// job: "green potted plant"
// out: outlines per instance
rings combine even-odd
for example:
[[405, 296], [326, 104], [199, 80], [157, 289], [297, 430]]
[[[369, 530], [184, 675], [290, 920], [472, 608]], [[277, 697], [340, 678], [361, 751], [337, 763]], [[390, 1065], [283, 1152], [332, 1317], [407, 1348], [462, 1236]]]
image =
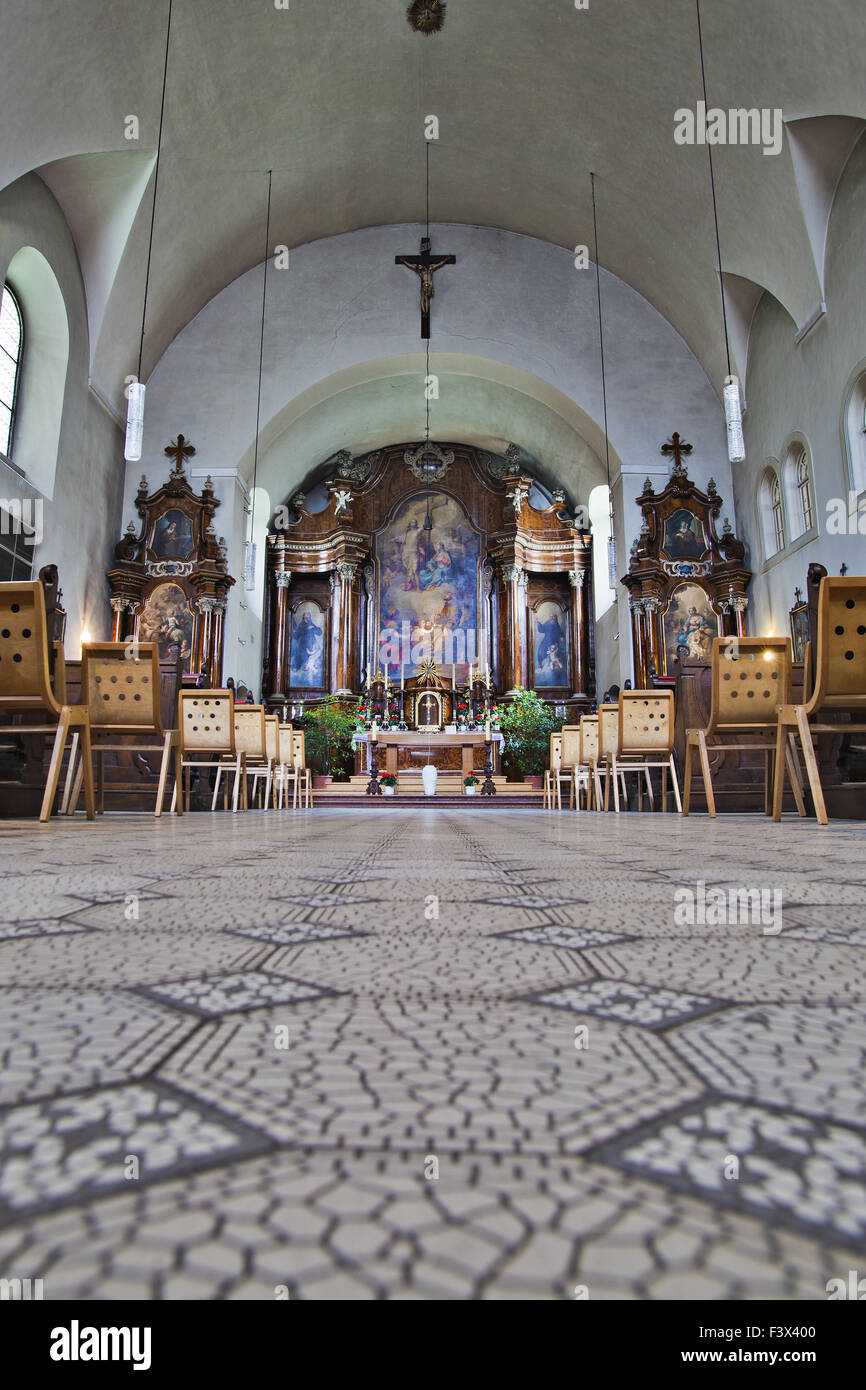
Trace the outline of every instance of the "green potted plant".
[[532, 691], [517, 687], [514, 696], [503, 709], [500, 726], [505, 742], [505, 750], [512, 769], [534, 784], [541, 786], [542, 775], [548, 763], [550, 733], [561, 728], [564, 721]]
[[465, 795], [469, 796], [475, 796], [480, 779], [473, 774], [464, 778]]
[[388, 796], [394, 796], [397, 784], [397, 779], [395, 775], [386, 773], [380, 777], [379, 781], [385, 795]]
[[319, 770], [313, 781], [315, 786], [322, 787], [335, 779], [345, 780], [353, 765], [354, 752], [353, 737], [356, 726], [355, 716], [347, 710], [338, 697], [330, 695], [310, 709], [304, 720], [306, 751], [310, 764]]

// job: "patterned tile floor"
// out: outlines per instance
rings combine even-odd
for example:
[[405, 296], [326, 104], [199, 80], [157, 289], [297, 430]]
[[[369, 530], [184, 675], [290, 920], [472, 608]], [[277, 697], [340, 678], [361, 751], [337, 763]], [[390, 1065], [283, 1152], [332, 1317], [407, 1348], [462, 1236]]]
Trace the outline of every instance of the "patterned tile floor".
[[43, 1279], [45, 1299], [368, 1299], [825, 1299], [827, 1281], [861, 1267], [866, 1230], [866, 826], [724, 817], [553, 815], [531, 811], [386, 808], [183, 818], [111, 817], [94, 825], [0, 823], [0, 1274]]

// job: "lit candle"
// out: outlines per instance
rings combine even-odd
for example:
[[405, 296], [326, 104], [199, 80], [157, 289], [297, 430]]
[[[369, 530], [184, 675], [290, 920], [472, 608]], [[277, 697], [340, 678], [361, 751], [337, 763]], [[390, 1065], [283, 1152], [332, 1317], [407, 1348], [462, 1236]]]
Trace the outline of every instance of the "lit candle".
[[367, 672], [367, 688], [369, 689], [371, 682], [371, 668], [368, 663]]
[[489, 714], [485, 721], [485, 737], [488, 742], [490, 740], [491, 732], [491, 726]]
[[405, 662], [401, 662], [401, 692], [404, 688], [405, 680]]
[[456, 668], [454, 663], [452, 663], [452, 691], [456, 690], [456, 676], [455, 674]]
[[375, 717], [372, 723], [371, 734], [371, 741], [375, 743], [377, 740], [377, 723]]

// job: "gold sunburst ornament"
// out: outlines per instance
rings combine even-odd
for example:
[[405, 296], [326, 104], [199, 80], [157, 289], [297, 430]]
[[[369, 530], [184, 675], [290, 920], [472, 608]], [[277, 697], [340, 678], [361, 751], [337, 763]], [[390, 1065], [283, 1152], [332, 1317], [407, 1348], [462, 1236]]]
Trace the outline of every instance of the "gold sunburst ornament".
[[415, 0], [407, 9], [407, 19], [412, 28], [417, 32], [427, 35], [439, 32], [444, 24], [447, 5], [440, 0]]
[[435, 661], [431, 659], [427, 659], [422, 661], [418, 669], [420, 678], [430, 684], [439, 684], [439, 673], [437, 665]]

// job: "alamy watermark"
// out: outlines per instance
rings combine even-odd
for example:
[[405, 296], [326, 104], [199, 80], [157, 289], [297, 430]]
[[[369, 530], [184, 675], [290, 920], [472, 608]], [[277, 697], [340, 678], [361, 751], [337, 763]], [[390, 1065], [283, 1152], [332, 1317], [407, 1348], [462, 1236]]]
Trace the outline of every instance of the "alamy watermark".
[[695, 110], [680, 108], [674, 112], [674, 142], [679, 145], [761, 145], [764, 155], [777, 155], [782, 151], [783, 137], [783, 114], [781, 108], [707, 108], [703, 101], [698, 101]]
[[679, 926], [760, 926], [764, 935], [778, 935], [782, 927], [782, 889], [775, 887], [734, 888], [708, 887], [704, 881], [698, 881], [694, 889], [683, 887], [675, 891], [674, 923]]
[[23, 535], [25, 544], [32, 546], [41, 544], [43, 537], [43, 514], [44, 508], [43, 499], [0, 498], [0, 535]]

